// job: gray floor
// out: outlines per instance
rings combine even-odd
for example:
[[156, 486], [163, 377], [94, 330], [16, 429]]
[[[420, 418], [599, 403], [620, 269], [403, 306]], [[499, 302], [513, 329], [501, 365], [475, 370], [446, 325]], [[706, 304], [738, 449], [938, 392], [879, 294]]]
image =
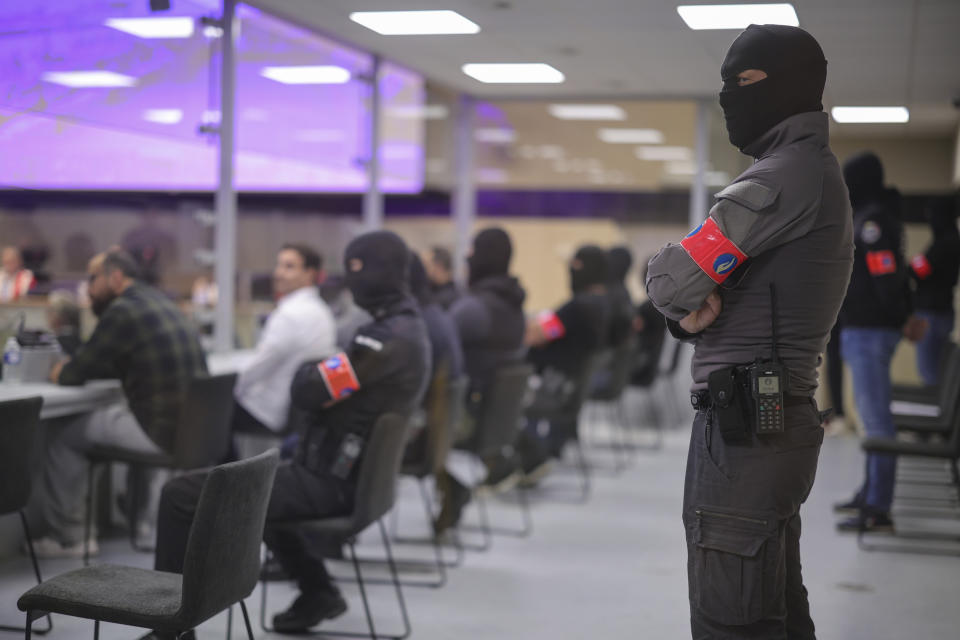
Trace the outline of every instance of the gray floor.
[[[586, 506], [539, 498], [534, 507], [535, 531], [530, 539], [497, 538], [491, 553], [468, 555], [465, 566], [453, 571], [444, 589], [405, 589], [417, 639], [477, 638], [646, 638], [667, 639], [688, 637], [683, 538], [678, 516], [686, 448], [686, 430], [669, 431], [665, 447], [661, 452], [641, 454], [634, 465], [617, 478], [598, 471], [591, 500]], [[820, 639], [954, 639], [960, 637], [960, 559], [892, 553], [869, 553], [858, 550], [854, 538], [834, 533], [830, 502], [847, 495], [859, 478], [862, 462], [855, 440], [832, 437], [825, 442], [816, 486], [804, 512], [804, 570]], [[23, 558], [0, 564], [0, 621], [16, 622], [15, 598], [32, 583], [29, 566]], [[393, 592], [387, 587], [371, 589], [375, 614], [383, 632], [397, 627], [398, 617]], [[424, 529], [414, 486], [404, 482], [401, 500], [401, 528], [412, 534]], [[122, 540], [107, 542], [100, 560], [149, 566], [152, 558], [131, 551]], [[52, 638], [91, 637], [92, 623], [58, 616]], [[362, 610], [355, 587], [344, 587], [352, 608], [336, 626], [362, 629]], [[503, 501], [492, 508], [493, 519], [509, 526], [518, 516], [514, 506]], [[288, 603], [293, 594], [289, 586], [271, 587], [269, 607], [272, 612]], [[218, 616], [199, 629], [200, 638], [223, 638], [225, 616]], [[102, 638], [137, 638], [137, 630], [105, 625]], [[42, 568], [47, 576], [78, 566], [77, 561], [46, 561]], [[548, 487], [572, 487], [577, 477], [562, 470], [548, 480]], [[248, 601], [253, 617], [259, 614], [259, 589]], [[424, 554], [428, 549], [399, 548], [399, 554]], [[374, 538], [368, 536], [363, 549], [375, 554]], [[607, 453], [595, 449], [592, 459], [605, 462]], [[0, 631], [0, 638], [15, 636]]]

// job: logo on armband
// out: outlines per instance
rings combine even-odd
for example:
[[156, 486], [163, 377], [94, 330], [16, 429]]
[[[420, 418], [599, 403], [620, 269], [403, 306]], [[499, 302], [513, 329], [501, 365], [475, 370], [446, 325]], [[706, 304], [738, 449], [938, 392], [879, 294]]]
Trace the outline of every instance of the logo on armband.
[[911, 261], [911, 265], [916, 275], [920, 279], [927, 279], [932, 273], [932, 267], [925, 255], [921, 254], [914, 257]]
[[561, 338], [565, 333], [565, 327], [555, 313], [551, 311], [545, 311], [538, 315], [538, 323], [547, 339], [552, 341]]
[[343, 353], [339, 353], [320, 363], [318, 367], [330, 397], [335, 400], [342, 399], [359, 390], [360, 386], [348, 357]]
[[712, 218], [708, 218], [683, 239], [680, 244], [691, 258], [705, 274], [718, 284], [722, 283], [743, 261], [747, 259], [747, 255], [725, 236], [716, 221]]
[[889, 250], [884, 250], [880, 251], [874, 251], [866, 253], [866, 263], [870, 274], [875, 276], [880, 275], [892, 274], [896, 272], [896, 261], [893, 252]]

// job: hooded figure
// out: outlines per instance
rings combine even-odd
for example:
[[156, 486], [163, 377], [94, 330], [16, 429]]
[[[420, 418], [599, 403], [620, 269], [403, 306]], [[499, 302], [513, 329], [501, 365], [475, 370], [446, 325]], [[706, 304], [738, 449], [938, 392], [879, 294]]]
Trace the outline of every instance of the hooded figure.
[[449, 379], [457, 379], [463, 374], [463, 353], [457, 329], [451, 318], [434, 299], [424, 265], [417, 254], [410, 251], [410, 287], [414, 298], [419, 305], [427, 330], [432, 349], [432, 359], [431, 378], [443, 369]]
[[843, 166], [843, 174], [848, 190], [851, 204], [855, 212], [868, 203], [881, 201], [886, 193], [884, 186], [884, 173], [881, 161], [873, 152], [866, 151], [853, 156], [846, 161]]
[[480, 231], [474, 239], [472, 252], [468, 259], [469, 273], [469, 284], [472, 285], [487, 277], [494, 276], [507, 275], [512, 254], [512, 245], [508, 234], [501, 228], [495, 227]]
[[582, 293], [593, 287], [606, 285], [608, 278], [608, 266], [606, 253], [601, 248], [594, 245], [584, 245], [579, 248], [571, 260], [569, 266], [571, 288], [574, 294]]
[[[800, 28], [782, 25], [749, 25], [732, 44], [721, 67], [723, 86], [719, 98], [731, 143], [742, 151], [764, 133], [788, 117], [801, 113], [822, 111], [822, 94], [825, 86], [827, 61], [819, 44], [810, 34]], [[742, 85], [737, 74], [752, 69], [766, 72], [766, 78], [752, 84]]]
[[347, 245], [344, 257], [346, 283], [352, 294], [355, 303], [367, 311], [376, 319], [390, 306], [410, 296], [409, 278], [410, 260], [410, 253], [402, 239], [391, 231], [374, 231], [357, 237]]

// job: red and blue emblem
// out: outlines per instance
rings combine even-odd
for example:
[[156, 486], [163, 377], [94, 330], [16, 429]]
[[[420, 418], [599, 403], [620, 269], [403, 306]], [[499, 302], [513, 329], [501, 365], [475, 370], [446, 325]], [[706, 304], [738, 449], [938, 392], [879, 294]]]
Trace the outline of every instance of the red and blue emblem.
[[866, 263], [870, 274], [875, 276], [891, 274], [896, 272], [896, 262], [894, 254], [891, 250], [882, 250], [880, 251], [871, 251], [866, 254]]
[[325, 360], [318, 364], [318, 369], [322, 377], [327, 390], [333, 400], [340, 400], [359, 390], [360, 385], [349, 359], [345, 353], [341, 352]]
[[537, 321], [543, 332], [545, 337], [550, 341], [558, 339], [565, 335], [565, 328], [557, 315], [552, 311], [544, 311], [537, 316]]
[[911, 260], [911, 266], [917, 278], [923, 280], [929, 277], [933, 271], [932, 266], [926, 256], [920, 253]]
[[748, 257], [735, 244], [724, 235], [719, 226], [713, 218], [709, 218], [692, 231], [681, 241], [681, 245], [703, 272], [718, 284], [723, 282]]

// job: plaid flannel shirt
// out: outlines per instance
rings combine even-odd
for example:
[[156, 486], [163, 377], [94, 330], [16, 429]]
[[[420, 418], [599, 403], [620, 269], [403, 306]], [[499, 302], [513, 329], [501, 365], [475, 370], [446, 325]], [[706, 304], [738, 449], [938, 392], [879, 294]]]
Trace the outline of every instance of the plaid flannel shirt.
[[73, 358], [63, 368], [59, 380], [62, 385], [80, 385], [91, 379], [120, 379], [129, 407], [146, 434], [163, 450], [172, 451], [176, 426], [187, 386], [192, 378], [207, 374], [206, 359], [196, 332], [187, 319], [162, 292], [145, 284], [135, 283], [109, 304], [90, 339], [79, 348]]

